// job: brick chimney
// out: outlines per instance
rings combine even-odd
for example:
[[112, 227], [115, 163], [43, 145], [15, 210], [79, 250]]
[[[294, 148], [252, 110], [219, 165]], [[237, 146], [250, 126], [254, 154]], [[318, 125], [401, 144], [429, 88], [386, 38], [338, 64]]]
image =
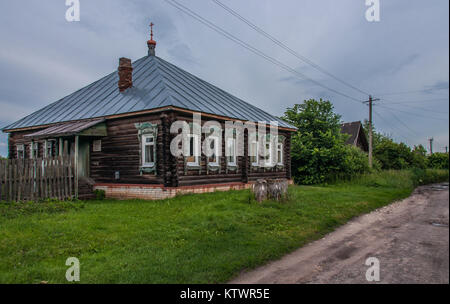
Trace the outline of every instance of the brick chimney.
[[119, 64], [118, 71], [119, 79], [118, 83], [119, 91], [122, 92], [131, 87], [132, 87], [132, 73], [133, 67], [132, 69], [131, 59], [125, 58], [123, 57], [119, 59]]

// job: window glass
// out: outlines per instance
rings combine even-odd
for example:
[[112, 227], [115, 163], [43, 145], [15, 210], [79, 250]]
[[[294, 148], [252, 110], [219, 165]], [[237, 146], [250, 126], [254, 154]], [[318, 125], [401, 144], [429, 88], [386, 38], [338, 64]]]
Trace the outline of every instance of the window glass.
[[217, 137], [211, 137], [211, 136], [208, 138], [209, 142], [209, 148], [211, 149], [212, 153], [212, 154], [208, 159], [208, 163], [210, 163], [212, 165], [218, 165], [219, 163], [218, 154], [219, 156], [219, 144], [218, 142], [219, 138]]
[[189, 134], [189, 154], [187, 157], [187, 164], [191, 166], [197, 166], [198, 164], [199, 156], [196, 156], [198, 147], [198, 136], [194, 134]]
[[19, 159], [23, 159], [24, 157], [24, 145], [17, 145], [17, 158]]
[[265, 146], [265, 157], [264, 155], [265, 164], [271, 166], [272, 164], [272, 144], [269, 142], [267, 142]]
[[277, 148], [277, 163], [279, 164], [283, 164], [283, 145], [282, 143], [278, 143]]
[[227, 152], [228, 150], [227, 162], [231, 165], [235, 165], [236, 161], [236, 140], [233, 138], [229, 138], [227, 144]]
[[39, 156], [39, 143], [35, 142], [33, 145], [33, 156], [34, 158], [38, 158]]
[[154, 166], [155, 160], [155, 139], [153, 135], [144, 135], [142, 139], [142, 143], [143, 147], [142, 148], [143, 166]]
[[48, 157], [52, 157], [54, 156], [53, 151], [53, 141], [48, 140], [47, 142], [46, 140], [46, 156]]
[[250, 146], [250, 150], [249, 152], [250, 158], [250, 162], [251, 160], [252, 165], [257, 166], [258, 164], [258, 142], [254, 141], [253, 141]]

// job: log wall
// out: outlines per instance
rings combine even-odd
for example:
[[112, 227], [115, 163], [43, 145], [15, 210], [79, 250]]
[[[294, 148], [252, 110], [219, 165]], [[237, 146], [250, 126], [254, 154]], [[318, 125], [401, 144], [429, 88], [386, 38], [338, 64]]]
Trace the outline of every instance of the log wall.
[[[97, 152], [93, 150], [92, 141], [90, 145], [90, 176], [96, 183], [151, 184], [156, 184], [168, 187], [189, 186], [205, 184], [231, 183], [240, 182], [247, 183], [262, 178], [291, 178], [290, 165], [290, 132], [280, 130], [279, 134], [285, 136], [284, 153], [284, 164], [282, 168], [275, 167], [271, 168], [253, 167], [248, 156], [248, 133], [246, 129], [244, 136], [244, 156], [237, 157], [238, 171], [231, 171], [227, 169], [225, 154], [225, 139], [222, 135], [222, 155], [220, 159], [220, 171], [207, 171], [207, 156], [201, 155], [200, 168], [196, 169], [186, 169], [184, 157], [174, 157], [170, 152], [170, 143], [177, 134], [170, 134], [170, 125], [177, 120], [192, 121], [192, 116], [180, 112], [168, 111], [167, 112], [116, 119], [106, 121], [108, 136], [101, 138], [93, 138], [89, 140], [101, 139], [101, 151]], [[158, 134], [156, 140], [156, 173], [140, 173], [140, 144], [137, 129], [135, 123], [149, 122], [158, 126]], [[11, 133], [9, 137], [9, 152], [10, 158], [16, 158], [16, 144], [25, 144], [25, 157], [29, 158], [31, 141], [23, 136], [37, 131], [33, 131]], [[44, 156], [44, 141], [40, 141], [39, 150], [39, 157]], [[202, 142], [206, 136], [202, 133]], [[220, 121], [224, 129], [224, 121]], [[116, 172], [120, 172], [117, 180]]]

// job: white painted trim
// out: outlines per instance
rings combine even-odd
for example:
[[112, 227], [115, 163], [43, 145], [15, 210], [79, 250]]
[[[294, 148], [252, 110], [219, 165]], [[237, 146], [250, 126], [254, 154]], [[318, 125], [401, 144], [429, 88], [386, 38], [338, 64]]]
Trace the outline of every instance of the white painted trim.
[[[252, 166], [257, 167], [259, 166], [259, 142], [255, 140], [251, 141], [249, 149], [253, 144], [255, 144], [256, 154], [257, 155], [251, 155], [249, 152], [250, 160], [251, 158], [252, 157], [256, 157], [256, 161], [251, 163]], [[249, 150], [250, 153], [250, 149]]]
[[188, 150], [190, 153], [190, 144], [191, 140], [189, 139], [193, 138], [193, 155], [188, 155], [190, 156], [194, 156], [194, 162], [187, 162], [187, 166], [199, 166], [199, 155], [198, 151], [199, 145], [199, 139], [197, 134], [189, 134], [187, 135], [188, 139], [188, 143], [189, 145]]
[[[228, 138], [227, 141], [226, 151], [232, 152], [232, 154], [230, 155], [226, 155], [227, 163], [230, 166], [236, 166], [237, 158], [237, 153], [236, 148], [237, 150], [236, 143], [236, 139], [234, 138]], [[234, 148], [233, 150], [229, 150], [230, 142], [231, 142]], [[228, 161], [228, 157], [229, 157], [231, 156], [233, 157], [233, 161]]]
[[[143, 134], [142, 137], [142, 147], [141, 145], [142, 153], [142, 167], [154, 167], [156, 159], [156, 143], [155, 141], [156, 139], [154, 135], [147, 134]], [[154, 157], [154, 162], [148, 162], [148, 164], [145, 160], [146, 152], [146, 146], [153, 146], [154, 152], [153, 159]], [[148, 138], [153, 138], [153, 142], [149, 143], [146, 142], [147, 137]]]
[[[284, 165], [284, 147], [283, 143], [277, 143], [277, 151], [276, 149], [277, 155], [276, 155], [277, 157], [277, 165]], [[281, 153], [280, 152], [281, 156], [281, 160], [279, 159], [278, 158], [278, 154], [279, 150]]]
[[210, 145], [211, 141], [214, 141], [214, 149], [215, 161], [209, 162], [209, 156], [208, 159], [208, 165], [213, 166], [219, 166], [219, 148], [220, 144], [219, 141], [219, 137], [215, 136], [208, 136], [209, 140], [208, 142]]

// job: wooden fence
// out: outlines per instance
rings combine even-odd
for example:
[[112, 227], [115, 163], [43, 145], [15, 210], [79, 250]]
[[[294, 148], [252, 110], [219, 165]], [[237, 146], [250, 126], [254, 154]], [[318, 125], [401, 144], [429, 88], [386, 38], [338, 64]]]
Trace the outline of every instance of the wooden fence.
[[35, 201], [43, 199], [52, 198], [62, 200], [74, 197], [75, 190], [74, 183], [75, 185], [74, 175], [75, 171], [73, 158], [66, 156], [64, 157], [30, 159], [12, 159], [0, 160], [0, 201]]

